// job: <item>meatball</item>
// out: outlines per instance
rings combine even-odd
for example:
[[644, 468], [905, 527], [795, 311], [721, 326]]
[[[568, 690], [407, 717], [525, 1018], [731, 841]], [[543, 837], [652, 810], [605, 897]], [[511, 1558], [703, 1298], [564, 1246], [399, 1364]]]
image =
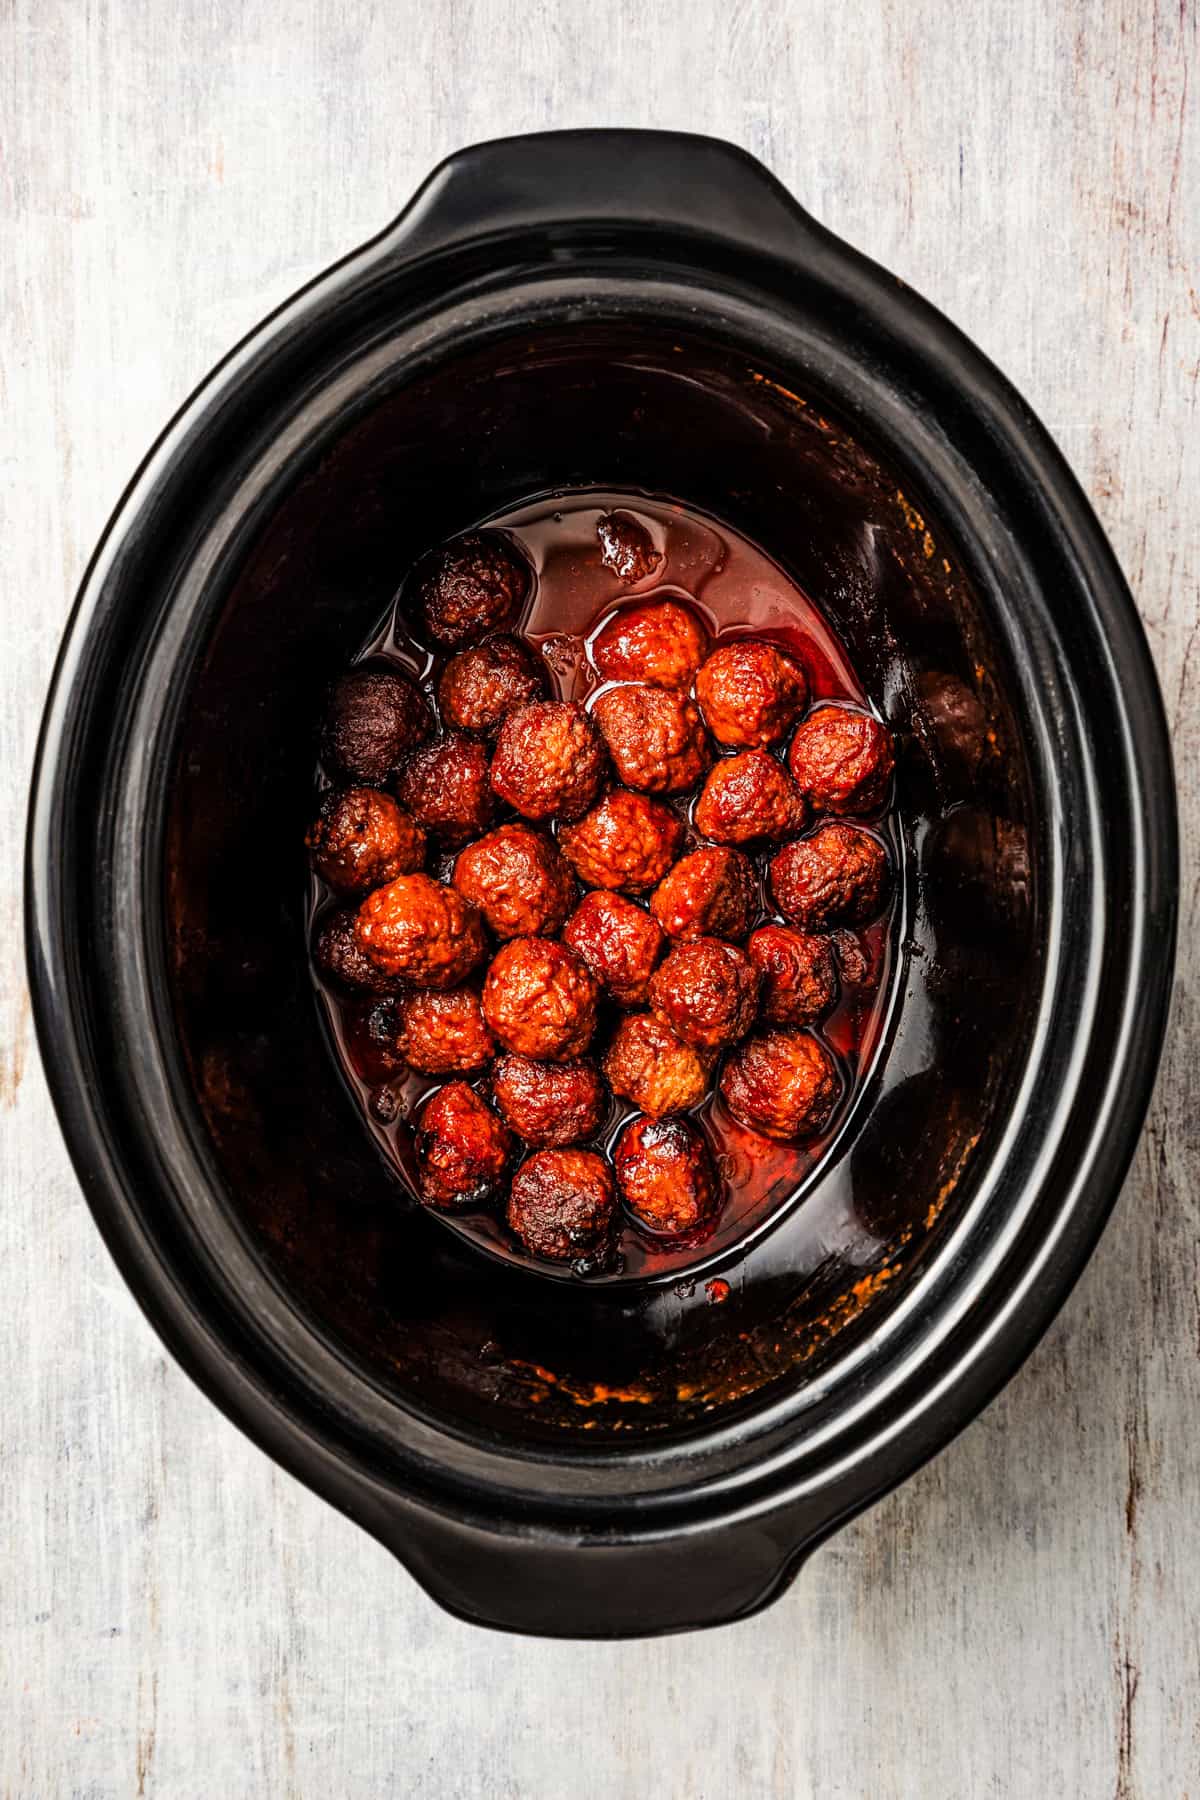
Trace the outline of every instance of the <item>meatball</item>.
[[484, 736], [492, 736], [510, 713], [541, 698], [545, 692], [545, 678], [524, 645], [511, 635], [497, 634], [449, 659], [439, 681], [438, 696], [443, 722], [449, 729]]
[[400, 978], [384, 972], [359, 947], [356, 935], [357, 914], [355, 907], [344, 907], [325, 916], [317, 931], [313, 946], [314, 959], [320, 973], [352, 991], [380, 995], [394, 993], [400, 985]]
[[480, 532], [459, 538], [425, 558], [414, 573], [413, 582], [417, 609], [427, 638], [440, 647], [454, 649], [476, 642], [508, 620], [525, 600], [532, 582], [529, 567], [508, 540], [493, 532]]
[[521, 1055], [504, 1055], [496, 1061], [492, 1074], [493, 1095], [499, 1111], [511, 1128], [532, 1147], [564, 1146], [591, 1137], [598, 1131], [608, 1112], [605, 1086], [594, 1064], [585, 1060], [558, 1063], [535, 1060]]
[[492, 1198], [503, 1179], [512, 1154], [512, 1138], [507, 1128], [464, 1081], [453, 1081], [429, 1098], [418, 1116], [414, 1145], [421, 1195], [428, 1205], [445, 1209], [478, 1206]]
[[576, 1263], [583, 1268], [601, 1266], [610, 1258], [616, 1215], [616, 1194], [610, 1170], [601, 1156], [586, 1150], [558, 1148], [537, 1151], [522, 1164], [512, 1183], [507, 1210], [507, 1224], [528, 1251], [547, 1260]]
[[774, 1024], [800, 1025], [814, 1022], [832, 1006], [837, 990], [837, 969], [830, 939], [810, 935], [782, 925], [768, 924], [751, 934], [746, 950], [761, 979], [760, 1008], [762, 1019]]
[[591, 646], [591, 660], [603, 679], [617, 681], [643, 681], [662, 688], [689, 688], [708, 651], [708, 635], [692, 609], [672, 599], [649, 604], [622, 608], [600, 629]]
[[673, 947], [650, 983], [651, 1004], [684, 1043], [701, 1050], [716, 1050], [744, 1036], [752, 1027], [757, 1007], [759, 976], [746, 954], [733, 945], [714, 938], [701, 938]]
[[353, 669], [334, 685], [324, 726], [321, 755], [323, 760], [336, 774], [355, 784], [377, 787], [385, 784], [407, 754], [431, 735], [434, 728], [433, 716], [425, 697], [405, 675], [394, 669]]
[[894, 748], [888, 729], [869, 714], [834, 705], [817, 707], [798, 728], [789, 749], [788, 760], [791, 773], [817, 813], [862, 814], [878, 811], [885, 802], [894, 767]]
[[395, 783], [396, 794], [418, 822], [448, 846], [455, 846], [487, 829], [494, 811], [486, 751], [478, 741], [464, 736], [451, 736], [417, 750], [404, 764]]
[[552, 841], [525, 825], [511, 823], [499, 827], [460, 853], [454, 866], [453, 883], [464, 896], [480, 909], [489, 927], [498, 938], [558, 933], [570, 911], [578, 889], [571, 869]]
[[613, 1154], [617, 1184], [623, 1202], [639, 1227], [655, 1236], [676, 1239], [691, 1237], [713, 1223], [723, 1201], [721, 1186], [704, 1140], [694, 1127], [680, 1118], [657, 1120], [641, 1117], [631, 1120], [618, 1137]]
[[770, 885], [777, 905], [786, 918], [802, 931], [819, 931], [835, 925], [862, 925], [882, 909], [889, 880], [888, 854], [880, 841], [863, 829], [832, 821], [777, 853], [770, 865]]
[[841, 1093], [841, 1080], [832, 1055], [817, 1038], [804, 1031], [778, 1027], [749, 1038], [732, 1052], [720, 1081], [721, 1094], [735, 1119], [750, 1129], [777, 1140], [786, 1141], [819, 1134], [828, 1126]]
[[699, 781], [711, 763], [711, 754], [696, 704], [678, 692], [642, 685], [612, 688], [598, 696], [592, 713], [603, 734], [619, 778], [630, 788], [645, 792], [671, 794], [685, 791]]
[[806, 816], [803, 796], [783, 768], [764, 750], [749, 750], [718, 762], [710, 773], [696, 806], [695, 820], [698, 831], [717, 842], [736, 845], [765, 839], [779, 841], [801, 830]]
[[390, 796], [373, 788], [357, 787], [330, 794], [323, 803], [319, 817], [306, 837], [315, 872], [340, 894], [360, 894], [420, 868], [425, 856], [425, 834], [408, 813], [402, 810]]
[[363, 1081], [373, 1084], [383, 1083], [405, 1073], [407, 1064], [398, 1044], [400, 1013], [400, 1002], [392, 998], [362, 1001], [347, 1009], [343, 1023], [347, 1051], [353, 1068]]
[[540, 937], [520, 937], [501, 947], [489, 968], [483, 990], [483, 1012], [489, 1027], [506, 1049], [528, 1057], [564, 1061], [580, 1056], [590, 1042], [596, 1023], [597, 983], [584, 962], [573, 950], [553, 940]]
[[559, 846], [588, 886], [635, 891], [649, 890], [661, 880], [676, 857], [683, 838], [683, 826], [674, 813], [663, 804], [624, 789], [614, 789], [580, 821], [560, 831]]
[[707, 1091], [712, 1059], [707, 1053], [702, 1053], [683, 1043], [664, 1020], [652, 1014], [634, 1014], [621, 1019], [601, 1065], [614, 1093], [629, 1099], [642, 1111], [655, 1118], [686, 1110], [700, 1102]]
[[659, 568], [663, 560], [662, 552], [656, 548], [649, 530], [632, 514], [619, 510], [601, 516], [597, 523], [597, 533], [601, 547], [601, 562], [625, 584], [632, 585], [645, 579]]
[[563, 934], [565, 941], [581, 956], [601, 986], [618, 1005], [628, 1007], [644, 1005], [648, 998], [650, 978], [664, 947], [664, 935], [658, 923], [636, 904], [616, 893], [596, 889], [586, 894], [568, 921]]
[[720, 744], [732, 747], [765, 747], [782, 740], [807, 703], [807, 679], [801, 664], [769, 642], [744, 638], [718, 647], [703, 665], [696, 678], [696, 696], [707, 727]]
[[485, 940], [480, 914], [455, 889], [419, 873], [402, 876], [366, 897], [357, 914], [354, 936], [357, 947], [382, 975], [401, 978], [413, 986], [444, 989], [459, 985], [484, 958]]
[[738, 940], [748, 933], [759, 909], [758, 883], [753, 864], [743, 852], [730, 848], [705, 846], [681, 858], [652, 894], [649, 907], [671, 938], [686, 940], [705, 935]]
[[396, 1003], [396, 1047], [410, 1066], [416, 1070], [435, 1075], [473, 1072], [483, 1068], [495, 1054], [495, 1044], [484, 1022], [478, 993], [473, 988], [461, 987], [446, 991], [418, 990]]
[[606, 761], [603, 741], [591, 719], [578, 704], [544, 700], [523, 707], [508, 716], [501, 729], [491, 770], [491, 783], [498, 796], [525, 817], [536, 820], [579, 818], [593, 802], [605, 777]]

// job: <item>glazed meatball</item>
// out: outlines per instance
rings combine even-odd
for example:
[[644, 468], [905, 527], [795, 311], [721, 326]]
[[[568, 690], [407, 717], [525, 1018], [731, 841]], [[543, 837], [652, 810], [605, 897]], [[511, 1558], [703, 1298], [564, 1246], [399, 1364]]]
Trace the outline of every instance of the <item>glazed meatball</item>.
[[442, 989], [458, 986], [482, 960], [486, 949], [481, 915], [455, 889], [418, 873], [402, 876], [368, 896], [359, 909], [355, 924], [355, 943], [371, 964], [385, 976], [400, 978], [414, 986]]
[[448, 847], [454, 847], [488, 828], [494, 809], [486, 750], [477, 740], [464, 736], [451, 736], [417, 750], [406, 760], [395, 782], [396, 794], [417, 821]]
[[722, 1203], [722, 1189], [703, 1138], [693, 1126], [679, 1118], [657, 1120], [641, 1117], [631, 1120], [618, 1137], [613, 1154], [617, 1185], [625, 1206], [641, 1229], [658, 1237], [677, 1239], [694, 1236], [713, 1223]]
[[682, 792], [696, 784], [711, 764], [711, 754], [698, 711], [692, 700], [674, 691], [639, 684], [608, 689], [596, 701], [592, 713], [605, 739], [618, 776], [629, 788], [644, 792], [671, 794]]
[[696, 697], [707, 727], [720, 744], [732, 747], [766, 747], [783, 739], [807, 703], [807, 679], [801, 665], [770, 642], [745, 638], [720, 646], [703, 665], [696, 678]]
[[593, 803], [606, 773], [606, 757], [602, 738], [589, 716], [577, 704], [545, 700], [528, 705], [509, 715], [501, 729], [491, 770], [491, 784], [499, 797], [528, 819], [577, 819]]
[[782, 925], [768, 924], [751, 934], [746, 950], [761, 979], [760, 1010], [763, 1019], [774, 1024], [800, 1025], [813, 1023], [831, 1008], [837, 991], [837, 972], [832, 946], [828, 938], [810, 935]]
[[458, 854], [452, 878], [456, 888], [481, 911], [488, 926], [498, 938], [558, 933], [570, 911], [578, 889], [571, 869], [552, 841], [526, 825], [504, 824]]
[[385, 1082], [405, 1073], [407, 1065], [398, 1043], [400, 1002], [393, 998], [362, 1001], [348, 1008], [343, 1016], [346, 1049], [353, 1068], [363, 1081], [373, 1084]]
[[438, 695], [443, 722], [450, 729], [487, 737], [497, 732], [508, 714], [543, 697], [546, 680], [525, 646], [509, 634], [498, 634], [450, 659], [439, 680]]
[[422, 867], [425, 854], [425, 833], [390, 796], [372, 788], [358, 787], [331, 793], [323, 803], [320, 815], [306, 838], [315, 872], [340, 894], [360, 894]]
[[525, 600], [532, 582], [528, 565], [508, 540], [490, 531], [464, 536], [430, 554], [418, 567], [413, 578], [417, 610], [427, 638], [440, 647], [453, 649], [472, 644], [508, 621]]
[[608, 1112], [605, 1086], [595, 1066], [585, 1059], [559, 1063], [535, 1060], [521, 1055], [505, 1055], [496, 1060], [491, 1077], [495, 1104], [510, 1127], [532, 1147], [561, 1147], [591, 1137], [598, 1131]]
[[882, 843], [864, 829], [832, 821], [777, 853], [770, 864], [770, 885], [777, 905], [786, 918], [803, 932], [820, 931], [836, 925], [862, 925], [871, 919], [882, 909], [889, 881], [888, 855]]
[[559, 846], [587, 886], [640, 892], [651, 888], [661, 880], [676, 857], [683, 838], [683, 827], [674, 813], [663, 804], [624, 789], [614, 789], [580, 821], [560, 831]]
[[658, 550], [648, 529], [632, 514], [619, 510], [601, 516], [597, 523], [597, 533], [601, 547], [601, 562], [625, 584], [632, 585], [645, 579], [658, 569], [663, 560], [662, 552]]
[[505, 1126], [465, 1082], [454, 1080], [431, 1097], [418, 1116], [414, 1145], [421, 1195], [428, 1205], [443, 1209], [478, 1206], [492, 1198], [503, 1180], [512, 1152], [512, 1137]]
[[483, 1013], [491, 1030], [507, 1050], [536, 1059], [563, 1061], [578, 1057], [590, 1042], [596, 1023], [597, 984], [585, 963], [573, 950], [553, 940], [540, 937], [520, 937], [501, 947], [489, 968], [483, 990]]
[[701, 938], [673, 947], [649, 984], [653, 1010], [664, 1018], [683, 1042], [699, 1050], [716, 1050], [743, 1037], [752, 1028], [757, 1007], [759, 976], [746, 954], [733, 945], [715, 938]]
[[708, 651], [708, 635], [692, 609], [672, 599], [621, 609], [603, 626], [591, 645], [591, 660], [602, 678], [613, 681], [643, 681], [662, 688], [688, 689]]
[[506, 1215], [509, 1227], [530, 1253], [549, 1260], [595, 1267], [603, 1264], [610, 1257], [616, 1216], [616, 1194], [609, 1168], [601, 1157], [586, 1150], [558, 1148], [537, 1151], [524, 1162], [512, 1182]]
[[828, 1126], [841, 1093], [841, 1081], [833, 1057], [823, 1044], [808, 1032], [779, 1027], [753, 1036], [733, 1050], [720, 1081], [721, 1094], [735, 1119], [747, 1128], [782, 1142], [817, 1135]]
[[894, 767], [894, 751], [890, 732], [871, 715], [833, 704], [817, 707], [797, 729], [787, 755], [791, 774], [817, 813], [862, 814], [878, 811], [885, 803]]
[[400, 978], [383, 972], [359, 947], [356, 934], [357, 913], [355, 907], [345, 907], [328, 914], [318, 928], [313, 945], [314, 960], [321, 973], [353, 992], [381, 995], [394, 993], [400, 985]]
[[707, 1091], [712, 1057], [683, 1043], [664, 1020], [652, 1014], [634, 1014], [621, 1019], [601, 1065], [613, 1092], [631, 1100], [638, 1109], [656, 1119], [698, 1105]]
[[355, 784], [378, 787], [386, 783], [405, 756], [433, 733], [434, 720], [426, 699], [409, 679], [397, 670], [363, 669], [349, 672], [337, 682], [332, 692], [322, 738], [322, 759], [333, 772]]
[[805, 804], [798, 788], [778, 762], [764, 750], [749, 750], [718, 762], [708, 777], [696, 807], [695, 820], [698, 831], [717, 842], [735, 845], [762, 840], [782, 840], [801, 830], [805, 820]]
[[461, 987], [445, 991], [419, 990], [396, 1002], [396, 1047], [409, 1065], [416, 1070], [436, 1075], [474, 1072], [484, 1067], [495, 1054], [495, 1044], [484, 1022], [478, 993], [473, 988]]
[[681, 858], [651, 895], [650, 908], [666, 932], [674, 939], [684, 940], [707, 936], [737, 940], [746, 936], [759, 909], [758, 883], [753, 864], [743, 852], [731, 848], [705, 846]]
[[581, 956], [601, 986], [618, 1005], [628, 1007], [644, 1005], [648, 998], [650, 979], [664, 947], [664, 935], [658, 923], [636, 904], [616, 893], [596, 889], [586, 894], [568, 921], [563, 934], [565, 941]]

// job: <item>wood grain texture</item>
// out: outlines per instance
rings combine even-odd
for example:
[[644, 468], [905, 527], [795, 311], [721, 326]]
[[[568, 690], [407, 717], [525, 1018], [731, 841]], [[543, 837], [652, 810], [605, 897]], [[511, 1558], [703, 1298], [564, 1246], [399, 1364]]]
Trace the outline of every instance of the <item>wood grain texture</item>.
[[[1200, 69], [1193, 1], [785, 0], [391, 0], [0, 0], [0, 633], [0, 846], [0, 1250], [6, 1285], [0, 1316], [0, 1793], [8, 1800], [112, 1797], [499, 1800], [835, 1796], [1199, 1796], [1200, 1162], [1194, 1093], [1200, 1042], [1200, 703]], [[67, 1166], [32, 1043], [19, 946], [19, 840], [39, 706], [72, 592], [122, 482], [171, 410], [229, 344], [307, 277], [380, 226], [443, 152], [501, 131], [603, 123], [692, 127], [731, 137], [761, 157], [817, 216], [933, 298], [1009, 372], [1062, 443], [1112, 536], [1139, 601], [1167, 697], [1186, 821], [1182, 937], [1172, 1034], [1152, 1116], [1116, 1219], [1065, 1312], [1005, 1395], [934, 1464], [819, 1553], [781, 1604], [753, 1623], [698, 1637], [609, 1647], [499, 1639], [443, 1617], [385, 1552], [278, 1471], [207, 1404], [168, 1360], [110, 1265]]]

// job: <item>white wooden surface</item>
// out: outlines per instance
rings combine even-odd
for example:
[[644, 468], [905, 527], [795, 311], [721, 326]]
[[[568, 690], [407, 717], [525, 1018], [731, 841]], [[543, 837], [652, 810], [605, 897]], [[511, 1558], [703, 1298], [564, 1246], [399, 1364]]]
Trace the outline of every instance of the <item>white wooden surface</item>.
[[[1200, 1261], [1196, 1088], [1200, 617], [1200, 68], [1194, 0], [688, 0], [0, 0], [0, 681], [3, 1188], [0, 1194], [0, 1793], [8, 1800], [123, 1796], [626, 1800], [724, 1800], [724, 1796], [1200, 1796]], [[554, 1645], [482, 1634], [439, 1614], [385, 1552], [277, 1471], [205, 1402], [166, 1358], [108, 1262], [62, 1151], [31, 1037], [19, 942], [19, 858], [26, 780], [42, 693], [76, 580], [124, 479], [168, 414], [226, 346], [301, 282], [382, 224], [439, 156], [463, 142], [518, 129], [604, 123], [679, 126], [728, 135], [761, 156], [819, 217], [929, 294], [1010, 372], [1062, 442], [1114, 539], [1142, 607], [1173, 723], [1186, 822], [1182, 942], [1173, 1031], [1153, 1115], [1117, 1218], [1063, 1316], [1003, 1398], [931, 1467], [820, 1553], [785, 1600], [755, 1622], [699, 1637], [621, 1646]]]

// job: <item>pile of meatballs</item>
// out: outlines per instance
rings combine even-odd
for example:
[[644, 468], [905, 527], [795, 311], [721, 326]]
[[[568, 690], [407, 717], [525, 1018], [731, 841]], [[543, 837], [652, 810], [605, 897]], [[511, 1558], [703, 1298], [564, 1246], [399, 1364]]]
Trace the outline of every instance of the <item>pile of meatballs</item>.
[[[880, 838], [855, 820], [878, 817], [889, 801], [894, 753], [888, 730], [865, 711], [811, 699], [802, 662], [770, 641], [742, 636], [713, 646], [700, 617], [681, 598], [641, 594], [617, 608], [587, 644], [597, 686], [587, 706], [552, 698], [544, 659], [509, 629], [530, 594], [533, 574], [506, 535], [483, 532], [456, 540], [416, 567], [401, 597], [410, 626], [434, 654], [436, 703], [395, 663], [356, 666], [334, 686], [320, 752], [330, 786], [307, 838], [313, 868], [336, 898], [317, 921], [313, 958], [323, 978], [354, 997], [350, 1043], [357, 1067], [379, 1082], [412, 1070], [445, 1080], [415, 1113], [413, 1151], [422, 1200], [437, 1210], [496, 1206], [527, 1253], [584, 1272], [612, 1267], [619, 1232], [630, 1223], [654, 1246], [699, 1242], [713, 1228], [726, 1196], [704, 1136], [689, 1116], [716, 1088], [737, 1123], [763, 1139], [794, 1143], [826, 1132], [844, 1090], [838, 1061], [815, 1029], [839, 993], [839, 933], [874, 919], [888, 900], [889, 858]], [[601, 555], [621, 580], [645, 583], [657, 556], [637, 520], [616, 512], [600, 522]], [[604, 1152], [614, 1095], [638, 1109]], [[390, 1088], [375, 1098], [386, 1123]]]

